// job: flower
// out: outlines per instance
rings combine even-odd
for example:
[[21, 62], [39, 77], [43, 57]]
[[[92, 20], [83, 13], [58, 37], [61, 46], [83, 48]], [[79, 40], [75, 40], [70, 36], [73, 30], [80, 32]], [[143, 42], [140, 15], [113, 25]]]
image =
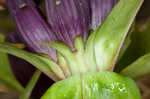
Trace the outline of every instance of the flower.
[[86, 41], [91, 29], [96, 29], [96, 27], [100, 25], [107, 15], [111, 10], [115, 4], [116, 4], [117, 0], [46, 0], [46, 10], [50, 26], [48, 24], [44, 19], [41, 14], [36, 7], [36, 5], [30, 0], [8, 0], [7, 3], [10, 10], [12, 16], [20, 33], [21, 36], [27, 44], [31, 49], [38, 53], [43, 53], [49, 55], [52, 59], [56, 61], [57, 59], [56, 55], [56, 51], [53, 48], [41, 45], [39, 44], [42, 43], [60, 41], [61, 41], [67, 44], [70, 48], [74, 48], [74, 39], [78, 36], [82, 36], [84, 42]]
[[[142, 0], [138, 0], [135, 3], [134, 0], [127, 0], [120, 1], [107, 18], [109, 12], [117, 2], [116, 0], [112, 1], [103, 0], [99, 1], [97, 0], [93, 1], [89, 0], [84, 1], [78, 0], [70, 0], [66, 1], [62, 0], [46, 0], [46, 6], [49, 24], [46, 22], [33, 2], [27, 0], [8, 1], [9, 8], [22, 37], [29, 47], [38, 53], [43, 53], [47, 55], [40, 55], [30, 53], [8, 45], [0, 44], [0, 49], [3, 51], [24, 59], [32, 64], [46, 74], [55, 81], [65, 80], [61, 82], [69, 81], [64, 79], [74, 76], [76, 78], [72, 81], [79, 81], [79, 87], [82, 79], [84, 82], [84, 77], [89, 78], [89, 76], [86, 77], [87, 72], [95, 72], [93, 73], [100, 76], [98, 72], [113, 71], [121, 47], [133, 20], [139, 8], [142, 3]], [[58, 43], [51, 43], [58, 41], [65, 43], [66, 44]], [[103, 21], [107, 17], [104, 23], [100, 26]], [[69, 85], [70, 81], [64, 84]], [[52, 61], [47, 54], [53, 59]], [[54, 90], [58, 90], [54, 86]], [[96, 75], [92, 77], [97, 77]], [[92, 84], [94, 82], [89, 82]], [[62, 93], [62, 98], [64, 95]], [[89, 30], [93, 30], [92, 32]], [[46, 95], [46, 97], [50, 95]], [[128, 15], [128, 17], [125, 16]], [[77, 83], [74, 84], [77, 85]]]

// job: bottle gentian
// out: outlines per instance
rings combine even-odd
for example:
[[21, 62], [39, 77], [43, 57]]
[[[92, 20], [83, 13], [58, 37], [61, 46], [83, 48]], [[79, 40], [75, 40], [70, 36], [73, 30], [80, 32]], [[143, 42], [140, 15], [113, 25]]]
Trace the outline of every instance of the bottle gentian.
[[[61, 41], [65, 43], [70, 47], [72, 52], [76, 52], [77, 51], [75, 47], [75, 38], [81, 38], [84, 44], [86, 42], [88, 35], [89, 37], [90, 30], [95, 30], [97, 26], [101, 24], [101, 23], [117, 2], [116, 0], [96, 0], [92, 2], [91, 0], [84, 0], [86, 1], [80, 0], [65, 1], [63, 0], [46, 0], [46, 8], [47, 14], [49, 21], [50, 25], [50, 27], [46, 21], [45, 21], [33, 2], [29, 0], [17, 0], [13, 1], [9, 0], [7, 2], [12, 16], [19, 31], [21, 36], [25, 41], [29, 47], [33, 50], [38, 53], [43, 53], [50, 56], [55, 62], [57, 62], [57, 58], [56, 51], [52, 48], [47, 46], [41, 45], [39, 44], [42, 43]], [[90, 71], [90, 67], [88, 68], [83, 68], [82, 70], [78, 70], [75, 72], [83, 72]], [[66, 76], [72, 75], [71, 74], [71, 70], [69, 73], [69, 70], [63, 70], [67, 72]], [[93, 71], [97, 71], [95, 66], [93, 69], [94, 65], [91, 70]], [[71, 67], [74, 68], [76, 67]]]
[[[7, 0], [7, 3], [12, 16], [21, 36], [29, 47], [33, 50], [38, 54], [29, 53], [10, 46], [1, 44], [0, 47], [0, 51], [7, 52], [24, 59], [31, 63], [42, 71], [46, 74], [51, 78], [56, 81], [62, 80], [51, 87], [41, 99], [103, 99], [140, 99], [140, 95], [138, 90], [135, 84], [131, 79], [112, 72], [118, 55], [121, 47], [133, 20], [139, 8], [142, 3], [142, 0], [79, 0], [45, 0], [46, 4], [46, 10], [48, 18], [49, 24], [48, 24], [37, 9], [35, 4], [30, 0]], [[111, 14], [109, 12], [112, 10]]]

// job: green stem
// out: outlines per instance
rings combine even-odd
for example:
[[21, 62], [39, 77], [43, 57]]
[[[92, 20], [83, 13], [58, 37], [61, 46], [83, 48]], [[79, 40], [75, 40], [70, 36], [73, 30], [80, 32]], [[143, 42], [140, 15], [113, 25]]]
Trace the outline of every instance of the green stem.
[[31, 79], [27, 85], [27, 86], [23, 92], [19, 99], [29, 99], [29, 98], [31, 95], [32, 91], [36, 84], [40, 76], [41, 72], [38, 70], [36, 70]]

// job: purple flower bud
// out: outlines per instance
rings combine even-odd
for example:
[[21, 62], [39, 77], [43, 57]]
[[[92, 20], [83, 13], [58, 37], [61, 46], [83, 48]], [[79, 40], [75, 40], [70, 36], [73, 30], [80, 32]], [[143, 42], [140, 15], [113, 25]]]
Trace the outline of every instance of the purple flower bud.
[[92, 19], [91, 28], [95, 30], [97, 27], [98, 26], [102, 23], [107, 16], [108, 14], [112, 9], [117, 2], [119, 0], [90, 0], [91, 8]]
[[87, 39], [88, 34], [89, 30], [90, 18], [90, 9], [89, 0], [46, 0], [46, 6], [48, 18], [53, 31], [54, 31], [59, 39], [60, 40], [67, 44], [72, 48], [74, 47], [74, 38], [79, 35], [83, 37], [84, 41]]
[[56, 40], [56, 38], [52, 31], [50, 29], [48, 25], [43, 19], [40, 14], [31, 0], [7, 0], [8, 6], [18, 29], [19, 30], [21, 35], [29, 47], [35, 51], [39, 53], [44, 53], [50, 56], [54, 60], [58, 59], [56, 57], [56, 51], [50, 47], [40, 45], [40, 43], [52, 42]]

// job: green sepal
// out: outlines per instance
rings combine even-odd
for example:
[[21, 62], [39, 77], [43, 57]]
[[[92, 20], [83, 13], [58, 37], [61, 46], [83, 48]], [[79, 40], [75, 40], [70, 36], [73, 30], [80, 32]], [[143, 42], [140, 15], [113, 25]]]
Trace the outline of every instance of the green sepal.
[[74, 43], [75, 49], [76, 49], [78, 53], [83, 54], [84, 52], [84, 45], [81, 37], [79, 35], [77, 38], [76, 36]]
[[90, 68], [94, 68], [93, 67], [89, 65], [90, 61], [89, 58], [87, 62], [87, 58], [86, 55], [87, 53], [85, 51], [86, 48], [85, 47], [82, 39], [79, 35], [78, 37], [76, 37], [74, 42], [75, 48], [75, 49], [78, 51], [74, 52], [74, 54], [76, 58], [77, 62], [76, 62], [80, 69], [80, 73], [81, 75], [87, 72], [92, 72], [93, 69]]
[[128, 77], [122, 76], [113, 72], [98, 72], [96, 73], [88, 73], [82, 76], [74, 76], [64, 80], [56, 83], [49, 88], [46, 92], [41, 99], [141, 99], [140, 93], [134, 81]]
[[57, 51], [58, 63], [59, 65], [63, 71], [65, 76], [67, 77], [71, 76], [71, 73], [68, 63], [62, 55], [58, 52]]
[[0, 43], [0, 51], [3, 52], [8, 53], [12, 55], [16, 56], [25, 60], [32, 64], [37, 68], [41, 70], [43, 72], [48, 76], [54, 80], [55, 81], [61, 80], [65, 78], [65, 77], [62, 71], [58, 66], [57, 64], [53, 62], [50, 58], [46, 57], [45, 58], [46, 54], [45, 56], [32, 53], [16, 48], [12, 46], [6, 45], [2, 43]]
[[62, 43], [43, 43], [40, 45], [50, 46], [56, 49], [58, 52], [62, 54], [62, 57], [63, 55], [65, 59], [68, 64], [71, 71], [71, 75], [79, 74], [80, 73], [78, 67], [77, 68], [76, 58], [73, 53], [71, 49], [66, 45]]
[[82, 39], [79, 35], [78, 37], [76, 37], [74, 42], [75, 48], [71, 50], [68, 46], [62, 43], [42, 43], [42, 45], [50, 46], [56, 49], [58, 52], [59, 53], [64, 57], [64, 58], [63, 62], [65, 60], [67, 64], [68, 70], [70, 70], [72, 76], [73, 75], [81, 75], [87, 72], [95, 72], [96, 70], [93, 65], [93, 64], [92, 65], [89, 63], [92, 63], [88, 58], [92, 57], [87, 55], [90, 55], [87, 53], [91, 53], [88, 51], [91, 49], [87, 49], [86, 53], [85, 51], [85, 47], [83, 43]]
[[134, 62], [128, 66], [125, 66], [127, 67], [123, 69], [120, 73], [124, 75], [129, 76], [135, 79], [137, 79], [147, 74], [150, 74], [150, 53], [148, 54], [147, 54], [141, 57]]
[[113, 70], [115, 64], [121, 47], [125, 38], [132, 23], [136, 15], [136, 14], [140, 7], [143, 1], [144, 0], [120, 0], [117, 5], [113, 8], [112, 12], [108, 15], [103, 24], [97, 28], [95, 38], [95, 46], [94, 44], [95, 51], [96, 61], [100, 71], [109, 71]]

